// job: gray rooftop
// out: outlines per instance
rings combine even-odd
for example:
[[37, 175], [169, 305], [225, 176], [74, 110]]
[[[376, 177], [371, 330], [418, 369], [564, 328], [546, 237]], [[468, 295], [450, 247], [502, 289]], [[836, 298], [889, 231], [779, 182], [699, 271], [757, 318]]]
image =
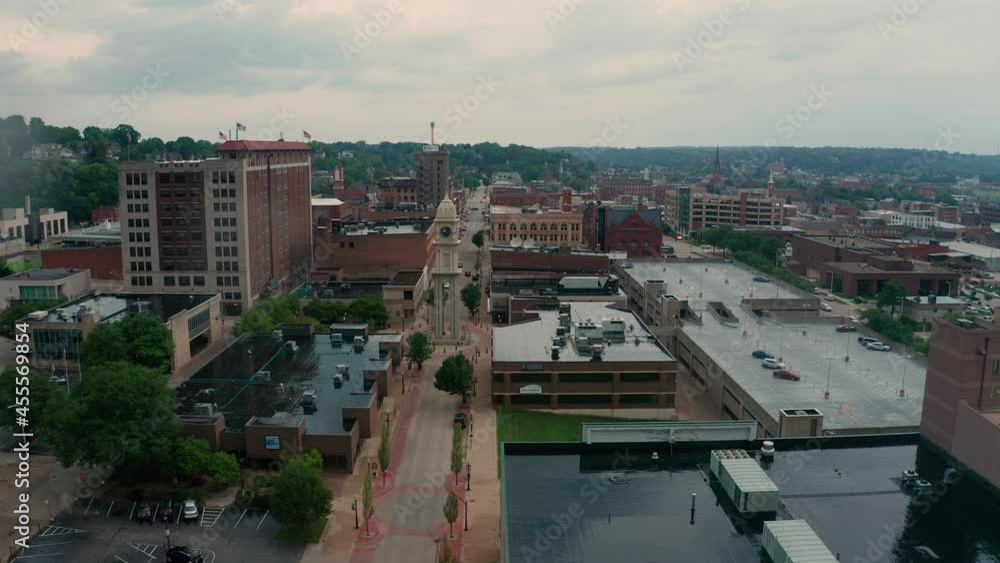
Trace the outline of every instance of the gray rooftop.
[[52, 323], [58, 322], [75, 323], [80, 321], [76, 314], [96, 313], [98, 322], [113, 322], [122, 318], [129, 312], [129, 305], [142, 304], [135, 312], [144, 312], [155, 315], [166, 321], [178, 313], [199, 306], [215, 296], [210, 294], [140, 294], [136, 293], [106, 294], [95, 293], [83, 297], [71, 303], [49, 310], [46, 318], [41, 321]]
[[82, 270], [74, 269], [56, 268], [58, 269], [41, 269], [29, 270], [13, 274], [3, 279], [10, 280], [25, 280], [48, 281], [63, 279], [70, 276], [82, 272]]
[[557, 333], [559, 312], [555, 310], [538, 310], [539, 319], [510, 326], [494, 328], [494, 349], [493, 360], [499, 362], [590, 362], [593, 355], [589, 352], [578, 352], [572, 338], [578, 335], [593, 337], [603, 331], [602, 325], [604, 321], [621, 321], [624, 326], [624, 342], [609, 342], [607, 338], [603, 339], [603, 361], [621, 362], [626, 361], [670, 361], [674, 359], [656, 340], [639, 320], [630, 312], [609, 308], [610, 302], [572, 302], [570, 309], [572, 327], [565, 346], [561, 348], [558, 361], [551, 358], [552, 339]]
[[632, 261], [632, 267], [626, 270], [627, 274], [643, 284], [654, 279], [666, 282], [665, 293], [674, 296], [679, 300], [688, 300], [693, 303], [703, 301], [720, 301], [730, 306], [738, 306], [744, 298], [768, 299], [772, 298], [793, 299], [816, 299], [813, 295], [776, 281], [756, 282], [752, 278], [762, 275], [735, 263], [698, 261], [682, 262], [660, 260]]
[[[891, 352], [870, 351], [856, 341], [860, 333], [837, 333], [833, 323], [787, 320], [782, 324], [766, 319], [759, 321], [744, 309], [734, 310], [740, 322], [724, 325], [709, 311], [702, 314], [703, 324], [686, 323], [683, 330], [695, 343], [719, 365], [724, 365], [731, 378], [776, 419], [782, 408], [815, 408], [824, 414], [824, 429], [837, 430], [872, 428], [915, 427], [920, 425], [926, 365], [898, 353], [894, 344]], [[773, 378], [772, 370], [761, 368], [761, 361], [750, 356], [754, 350], [764, 350], [783, 359], [788, 369], [803, 376], [799, 382]], [[824, 399], [828, 370], [830, 375], [830, 400]], [[903, 384], [904, 372], [906, 397], [899, 398], [899, 387]]]

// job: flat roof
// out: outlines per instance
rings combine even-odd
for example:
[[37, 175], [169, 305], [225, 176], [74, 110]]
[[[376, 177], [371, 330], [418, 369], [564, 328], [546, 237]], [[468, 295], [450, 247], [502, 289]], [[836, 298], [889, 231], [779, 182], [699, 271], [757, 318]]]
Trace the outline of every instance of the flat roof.
[[311, 200], [311, 206], [338, 206], [344, 204], [344, 202], [337, 198], [327, 198], [313, 197]]
[[[579, 333], [581, 323], [595, 323], [599, 329], [603, 321], [620, 319], [624, 325], [624, 342], [613, 342], [603, 341], [604, 348], [603, 361], [623, 362], [632, 361], [643, 362], [670, 361], [674, 359], [631, 312], [610, 308], [611, 302], [574, 302], [570, 305], [571, 329], [565, 346], [561, 348], [558, 361], [551, 358], [552, 339], [557, 334], [559, 310], [538, 310], [539, 319], [508, 326], [498, 326], [494, 328], [494, 362], [592, 362], [591, 352], [578, 352], [572, 338]], [[587, 328], [582, 333], [590, 334]]]
[[824, 244], [828, 246], [858, 250], [866, 249], [871, 250], [892, 250], [895, 246], [880, 240], [864, 236], [842, 235], [813, 235], [802, 237], [811, 241]]
[[[507, 562], [603, 563], [607, 561], [744, 563], [762, 561], [760, 551], [764, 522], [805, 520], [831, 553], [839, 555], [839, 561], [946, 561], [950, 563], [980, 563], [1000, 560], [1000, 531], [993, 516], [1000, 512], [1000, 499], [970, 476], [961, 476], [950, 486], [941, 482], [949, 462], [925, 445], [915, 445], [917, 434], [906, 437], [849, 439], [817, 438], [812, 443], [777, 440], [774, 462], [761, 465], [780, 490], [779, 511], [748, 520], [739, 515], [708, 470], [710, 447], [693, 444], [694, 450], [678, 447], [672, 457], [667, 444], [613, 444], [600, 448], [505, 444], [502, 456], [503, 539]], [[901, 472], [911, 468], [935, 484], [935, 496], [921, 498], [901, 484]], [[760, 444], [748, 442], [742, 447], [754, 452]], [[690, 512], [692, 494], [697, 495], [695, 515]], [[650, 459], [655, 450], [660, 459]]]
[[670, 261], [662, 259], [656, 260], [635, 261], [625, 272], [643, 285], [650, 281], [666, 281], [665, 294], [673, 295], [679, 300], [700, 301], [720, 301], [737, 307], [744, 298], [768, 299], [772, 298], [789, 299], [816, 299], [816, 296], [777, 281], [757, 282], [752, 279], [763, 274], [737, 264], [727, 262], [685, 261]]
[[45, 281], [50, 281], [63, 279], [86, 271], [85, 270], [58, 268], [56, 269], [42, 269], [28, 270], [12, 274], [2, 279], [12, 281], [28, 280]]
[[[756, 318], [744, 310], [733, 310], [739, 323], [721, 324], [712, 313], [703, 312], [702, 323], [686, 323], [683, 332], [718, 365], [725, 366], [726, 373], [777, 421], [781, 409], [814, 408], [824, 415], [823, 428], [830, 430], [918, 427], [920, 423], [926, 371], [926, 365], [896, 351], [897, 345], [889, 352], [871, 351], [856, 341], [861, 332], [837, 333], [833, 322], [795, 320], [795, 314], [786, 314], [784, 322]], [[782, 358], [788, 369], [800, 375], [801, 381], [790, 381], [773, 377], [772, 370], [763, 368], [761, 361], [751, 356], [754, 350], [763, 350]], [[824, 398], [828, 372], [830, 384], [830, 400]], [[898, 397], [905, 373], [905, 398]]]
[[342, 229], [340, 234], [348, 236], [357, 236], [376, 235], [383, 234], [387, 235], [410, 234], [423, 234], [426, 230], [427, 224], [392, 224], [372, 226], [357, 224], [353, 225], [349, 224]]
[[945, 244], [950, 250], [960, 252], [972, 255], [982, 259], [987, 259], [992, 260], [1000, 258], [1000, 249], [976, 243], [953, 241], [949, 241]]
[[396, 273], [389, 282], [389, 285], [394, 286], [412, 286], [418, 283], [421, 278], [424, 274], [423, 271], [415, 271], [412, 270], [408, 271], [397, 271]]
[[80, 322], [74, 315], [82, 312], [97, 313], [98, 322], [112, 322], [126, 315], [130, 305], [142, 302], [146, 304], [146, 312], [156, 315], [165, 322], [178, 313], [198, 306], [216, 296], [211, 294], [153, 294], [122, 293], [118, 294], [90, 294], [70, 303], [49, 310], [46, 318], [40, 322], [57, 323], [57, 322], [74, 323]]
[[[379, 349], [380, 335], [370, 335], [363, 351], [355, 352], [351, 343], [346, 342], [335, 348], [326, 334], [306, 339], [295, 339], [298, 349], [293, 355], [286, 346], [287, 338], [280, 340], [269, 334], [258, 333], [244, 335], [212, 359], [210, 363], [194, 374], [177, 389], [179, 415], [190, 413], [195, 403], [214, 402], [226, 418], [226, 428], [239, 431], [250, 421], [260, 424], [293, 425], [304, 418], [308, 433], [326, 435], [342, 435], [350, 432], [354, 422], [343, 417], [343, 408], [367, 407], [374, 398], [364, 377], [365, 370], [387, 370], [391, 360], [380, 356]], [[341, 388], [335, 388], [333, 381], [339, 365], [349, 366], [350, 377], [345, 379]], [[303, 394], [308, 391], [315, 393], [316, 411], [307, 413], [302, 405]], [[212, 390], [213, 399], [209, 400], [208, 390]]]

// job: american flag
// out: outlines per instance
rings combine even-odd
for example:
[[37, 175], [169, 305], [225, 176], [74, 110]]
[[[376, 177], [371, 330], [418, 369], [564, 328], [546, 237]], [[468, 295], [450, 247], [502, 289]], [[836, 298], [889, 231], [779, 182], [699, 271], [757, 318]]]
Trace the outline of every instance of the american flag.
[[218, 132], [218, 136], [219, 140], [226, 141], [229, 139], [227, 137], [222, 131]]
[[132, 141], [132, 136], [130, 132], [127, 132], [127, 139], [130, 144]]
[[312, 137], [307, 131], [303, 131], [303, 135], [306, 141], [311, 141]]
[[237, 131], [246, 131], [246, 126], [238, 122], [237, 121], [236, 126]]

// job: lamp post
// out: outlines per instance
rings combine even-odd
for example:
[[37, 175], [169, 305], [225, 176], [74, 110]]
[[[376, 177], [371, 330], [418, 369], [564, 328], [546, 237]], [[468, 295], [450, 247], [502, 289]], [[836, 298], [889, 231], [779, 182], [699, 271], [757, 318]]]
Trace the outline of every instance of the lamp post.
[[356, 498], [355, 498], [352, 505], [352, 509], [354, 510], [355, 518], [355, 529], [359, 529], [358, 503]]
[[464, 499], [464, 508], [465, 506], [464, 515], [464, 531], [469, 531], [468, 524], [468, 501]]
[[467, 464], [467, 491], [471, 491], [471, 464]]
[[170, 539], [170, 532], [168, 526], [166, 529], [165, 527], [166, 542], [166, 546], [168, 550], [171, 548]]
[[45, 498], [44, 503], [49, 513], [50, 517], [50, 521], [54, 520], [54, 516], [53, 516], [49, 501], [50, 500], [46, 499]]
[[829, 401], [830, 397], [830, 383], [832, 368], [832, 358], [830, 358], [828, 364], [828, 372], [827, 376], [826, 389], [824, 394], [824, 398]]
[[911, 357], [909, 354], [904, 357], [904, 367], [902, 376], [901, 385], [899, 391], [899, 398], [905, 398], [905, 383], [906, 373], [908, 365], [908, 361]]

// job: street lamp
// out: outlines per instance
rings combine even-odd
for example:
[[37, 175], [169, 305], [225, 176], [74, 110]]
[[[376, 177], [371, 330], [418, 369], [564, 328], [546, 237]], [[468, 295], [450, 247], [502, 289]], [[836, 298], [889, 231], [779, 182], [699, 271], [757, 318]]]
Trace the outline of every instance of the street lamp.
[[899, 391], [899, 398], [905, 398], [905, 383], [906, 373], [908, 365], [908, 361], [911, 357], [909, 354], [904, 357], [904, 367], [902, 376], [901, 385]]
[[465, 511], [464, 509], [465, 514], [464, 523], [464, 531], [469, 531], [468, 524], [468, 501], [464, 499]]
[[170, 539], [170, 532], [168, 527], [166, 528], [165, 529], [166, 541], [167, 545], [166, 546], [168, 550], [171, 548]]
[[824, 398], [829, 401], [830, 397], [830, 381], [832, 369], [832, 356], [828, 362], [828, 372], [827, 376], [826, 389], [824, 394]]
[[352, 509], [354, 510], [355, 518], [355, 529], [359, 529], [358, 503], [357, 499], [355, 498], [352, 505]]
[[471, 464], [467, 464], [467, 491], [471, 491]]

